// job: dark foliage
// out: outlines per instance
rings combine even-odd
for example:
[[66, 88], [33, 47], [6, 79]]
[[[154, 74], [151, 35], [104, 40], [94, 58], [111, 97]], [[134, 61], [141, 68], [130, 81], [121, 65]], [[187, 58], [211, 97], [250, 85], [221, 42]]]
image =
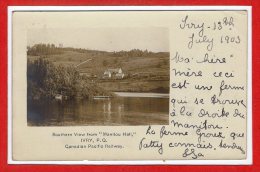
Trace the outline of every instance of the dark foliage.
[[54, 95], [60, 94], [69, 98], [87, 98], [92, 97], [96, 95], [108, 95], [110, 94], [101, 88], [100, 88], [94, 83], [93, 83], [85, 77], [80, 75], [78, 71], [73, 67], [55, 66], [50, 62], [41, 58], [33, 61], [28, 61], [27, 68], [27, 84], [28, 82], [27, 90], [28, 88], [27, 94], [29, 99], [52, 98], [56, 97]]
[[57, 47], [53, 44], [35, 44], [35, 45], [31, 47], [29, 45], [27, 48], [27, 55], [38, 56], [46, 55], [57, 54], [62, 54], [63, 51], [62, 48], [59, 48]]

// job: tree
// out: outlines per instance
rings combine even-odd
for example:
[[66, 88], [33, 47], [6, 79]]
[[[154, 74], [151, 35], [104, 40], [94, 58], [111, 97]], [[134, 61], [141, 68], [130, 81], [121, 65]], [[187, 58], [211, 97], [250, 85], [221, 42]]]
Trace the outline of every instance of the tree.
[[78, 71], [74, 67], [56, 66], [47, 60], [40, 58], [33, 61], [28, 61], [27, 66], [27, 90], [28, 98], [40, 97], [51, 98], [58, 94], [63, 94], [70, 98], [74, 98], [78, 96], [83, 98], [87, 98], [96, 95], [110, 94], [109, 93], [100, 88], [96, 85], [91, 82], [88, 78], [82, 77]]

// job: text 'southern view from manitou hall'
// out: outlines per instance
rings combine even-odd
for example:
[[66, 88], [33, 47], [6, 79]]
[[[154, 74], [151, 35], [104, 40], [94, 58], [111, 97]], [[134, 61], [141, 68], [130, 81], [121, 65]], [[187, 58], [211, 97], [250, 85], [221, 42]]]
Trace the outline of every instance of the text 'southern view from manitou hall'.
[[79, 28], [75, 29], [55, 28], [55, 29], [46, 27], [28, 30], [27, 37], [27, 122], [28, 126], [77, 126], [100, 125], [110, 126], [119, 125], [167, 125], [169, 122], [169, 56], [169, 33], [167, 28], [153, 27], [141, 28]]

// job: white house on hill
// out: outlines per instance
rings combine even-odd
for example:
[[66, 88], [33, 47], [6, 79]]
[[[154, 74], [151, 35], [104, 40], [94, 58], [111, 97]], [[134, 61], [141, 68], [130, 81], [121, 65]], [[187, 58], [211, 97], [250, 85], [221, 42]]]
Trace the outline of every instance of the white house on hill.
[[113, 69], [108, 69], [104, 72], [103, 77], [103, 78], [110, 79], [123, 79], [125, 75], [122, 70], [121, 68], [117, 68]]

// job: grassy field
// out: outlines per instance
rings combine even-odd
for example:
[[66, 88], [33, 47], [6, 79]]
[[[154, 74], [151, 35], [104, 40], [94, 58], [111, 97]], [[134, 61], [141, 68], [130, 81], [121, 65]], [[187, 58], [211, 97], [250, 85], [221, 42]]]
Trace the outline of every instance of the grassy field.
[[[110, 91], [122, 91], [145, 92], [165, 92], [169, 91], [169, 53], [156, 53], [150, 56], [142, 57], [113, 56], [112, 52], [92, 51], [87, 51], [81, 52], [70, 50], [64, 50], [62, 54], [38, 56], [32, 56], [28, 55], [28, 59], [31, 60], [41, 58], [43, 58], [52, 62], [56, 65], [72, 66], [76, 66], [84, 61], [89, 60], [89, 61], [83, 64], [76, 67], [78, 71], [82, 73], [86, 73], [97, 77], [92, 80], [97, 83], [102, 87]], [[131, 76], [138, 73], [147, 73], [153, 76], [152, 78], [143, 76], [136, 78], [131, 77], [121, 80], [110, 80], [106, 81], [101, 79], [105, 70], [109, 68], [121, 68], [126, 75]]]
[[103, 88], [106, 88], [106, 90], [114, 92], [152, 92], [165, 93], [169, 93], [169, 81], [148, 81], [150, 80], [145, 81], [139, 80], [135, 80], [134, 82], [128, 81], [106, 82], [102, 82], [98, 83], [99, 86]]

